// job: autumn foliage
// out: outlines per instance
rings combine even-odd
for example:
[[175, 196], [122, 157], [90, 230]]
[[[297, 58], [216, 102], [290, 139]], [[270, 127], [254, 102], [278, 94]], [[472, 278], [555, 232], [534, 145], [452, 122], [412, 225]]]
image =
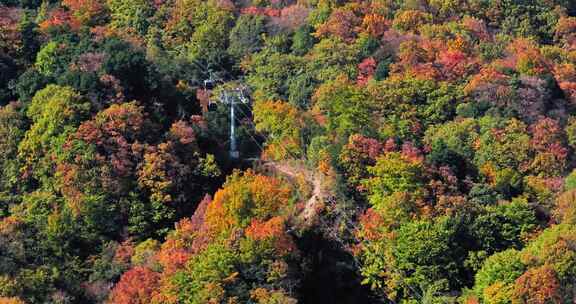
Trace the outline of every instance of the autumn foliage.
[[124, 274], [121, 279], [116, 285], [110, 297], [110, 303], [127, 304], [137, 304], [150, 303], [153, 293], [158, 281], [159, 275], [156, 273], [146, 268], [140, 267], [135, 267]]
[[568, 303], [576, 299], [576, 3], [568, 0], [500, 1], [424, 0], [238, 0], [0, 0], [0, 303], [148, 303], [155, 304], [256, 303], [260, 304], [297, 303]]

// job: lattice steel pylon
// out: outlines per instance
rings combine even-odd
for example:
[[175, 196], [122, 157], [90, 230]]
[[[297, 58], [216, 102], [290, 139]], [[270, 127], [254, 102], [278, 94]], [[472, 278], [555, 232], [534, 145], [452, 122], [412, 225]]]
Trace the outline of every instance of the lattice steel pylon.
[[244, 93], [245, 89], [240, 86], [238, 86], [232, 89], [224, 89], [220, 95], [220, 100], [221, 102], [230, 106], [230, 150], [229, 154], [231, 158], [235, 159], [239, 159], [239, 152], [237, 149], [236, 135], [235, 108], [235, 104], [245, 104], [249, 103], [249, 100]]

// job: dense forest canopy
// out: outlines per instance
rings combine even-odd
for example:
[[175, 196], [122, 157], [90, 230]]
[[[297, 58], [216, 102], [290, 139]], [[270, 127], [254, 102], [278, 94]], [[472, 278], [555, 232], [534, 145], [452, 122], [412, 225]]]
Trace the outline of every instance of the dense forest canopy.
[[575, 303], [576, 295], [576, 0], [559, 0], [0, 0], [0, 304], [48, 303], [177, 304], [412, 303], [521, 304]]

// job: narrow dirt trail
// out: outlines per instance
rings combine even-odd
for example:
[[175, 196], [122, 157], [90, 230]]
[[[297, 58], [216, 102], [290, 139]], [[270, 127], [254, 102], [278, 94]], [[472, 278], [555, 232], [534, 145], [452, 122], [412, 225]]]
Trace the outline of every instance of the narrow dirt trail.
[[303, 176], [308, 183], [313, 187], [312, 194], [306, 202], [303, 210], [298, 217], [302, 223], [311, 224], [316, 216], [317, 215], [318, 207], [324, 200], [323, 181], [322, 173], [311, 171], [301, 164], [291, 164], [284, 162], [280, 163], [270, 162], [264, 165], [276, 171], [293, 179], [295, 179]]

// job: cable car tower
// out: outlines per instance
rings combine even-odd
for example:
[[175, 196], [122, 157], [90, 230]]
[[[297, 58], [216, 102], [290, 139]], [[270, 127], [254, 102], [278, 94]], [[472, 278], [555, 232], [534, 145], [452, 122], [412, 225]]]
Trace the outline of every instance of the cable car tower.
[[[232, 159], [239, 159], [239, 151], [237, 150], [236, 131], [236, 110], [235, 108], [237, 104], [248, 104], [250, 101], [246, 92], [247, 91], [246, 87], [240, 84], [236, 84], [222, 89], [218, 98], [219, 102], [230, 107], [230, 149], [229, 154]], [[212, 72], [209, 73], [209, 79], [204, 80], [204, 91], [213, 90], [215, 87], [217, 82], [224, 83], [222, 80], [213, 78]], [[213, 110], [216, 105], [214, 100], [209, 99], [208, 110]]]
[[238, 86], [231, 89], [224, 89], [220, 95], [220, 102], [221, 102], [230, 106], [230, 157], [234, 159], [239, 159], [239, 152], [237, 149], [237, 145], [235, 133], [235, 108], [236, 104], [245, 104], [250, 103], [244, 92], [245, 88]]

